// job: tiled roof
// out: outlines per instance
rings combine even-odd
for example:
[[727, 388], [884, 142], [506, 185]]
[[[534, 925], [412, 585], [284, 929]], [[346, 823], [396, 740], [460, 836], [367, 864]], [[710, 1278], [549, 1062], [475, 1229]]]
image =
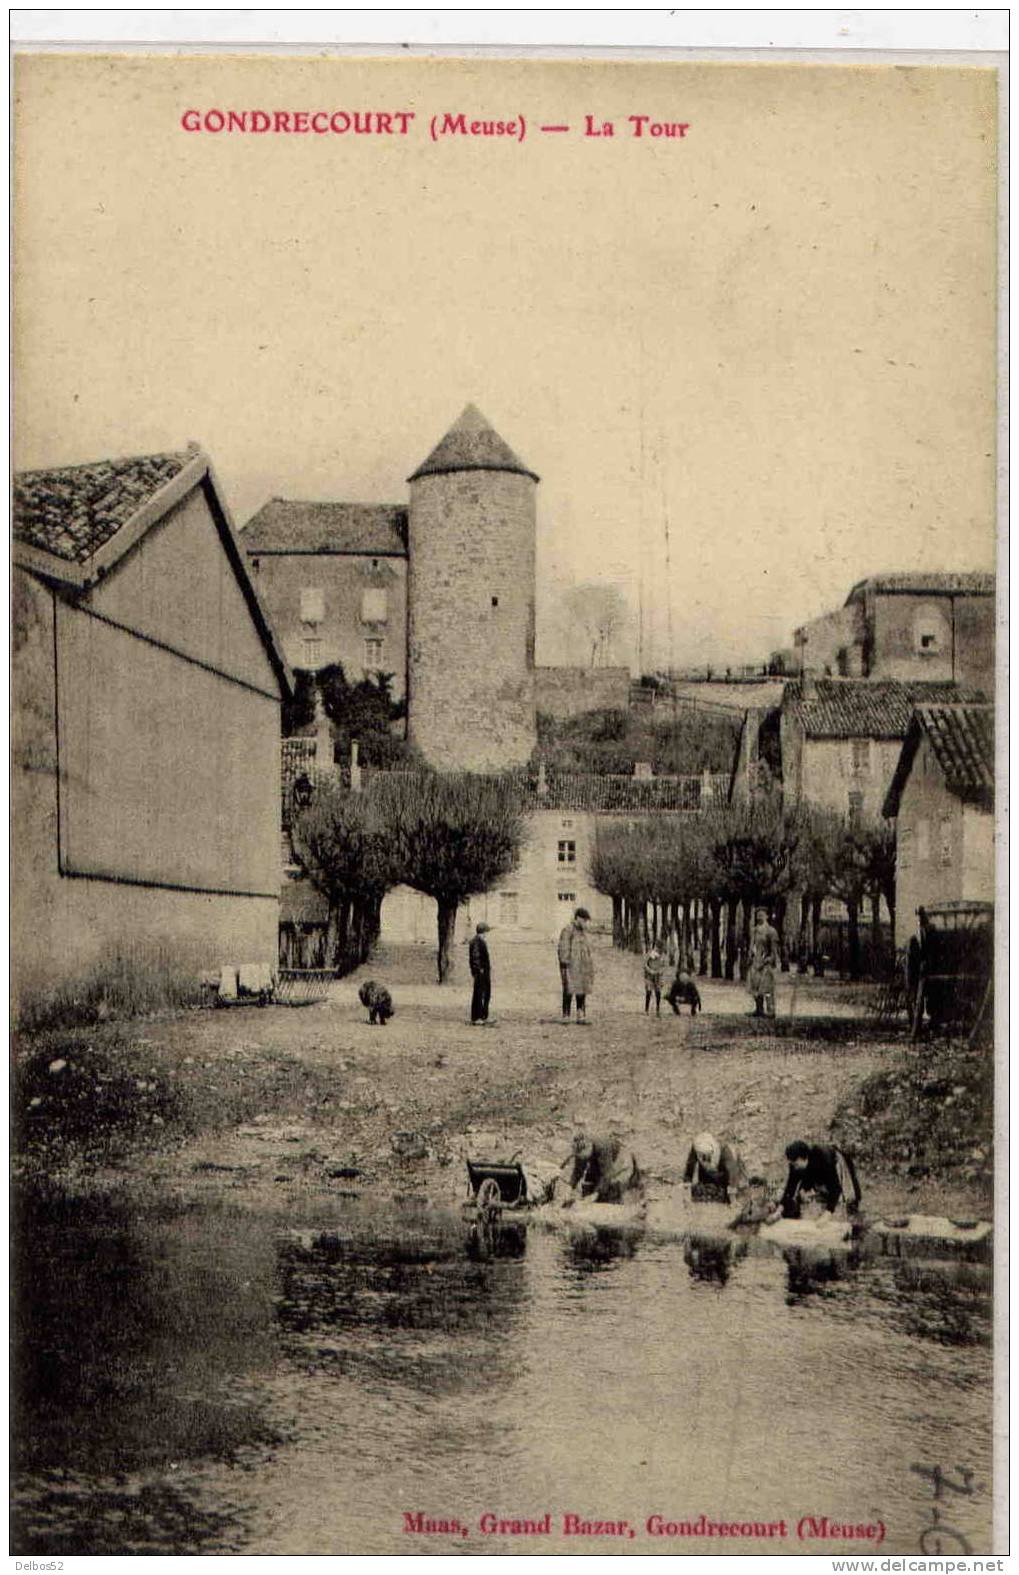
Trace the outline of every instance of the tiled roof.
[[538, 482], [538, 476], [524, 465], [473, 404], [469, 404], [439, 443], [408, 480], [412, 481], [429, 474], [441, 474], [458, 471], [485, 470], [511, 471], [528, 476]]
[[[696, 812], [703, 806], [704, 776], [638, 778], [630, 775], [607, 775], [547, 771], [540, 789], [538, 777], [530, 772], [520, 773], [517, 779], [527, 811], [547, 810], [604, 813]], [[723, 802], [728, 794], [729, 778], [727, 773], [708, 777], [711, 802]], [[361, 772], [364, 784], [398, 774], [366, 768]]]
[[174, 478], [198, 454], [196, 448], [178, 452], [103, 461], [68, 467], [22, 472], [15, 476], [13, 486], [13, 533], [14, 539], [69, 562], [83, 563], [89, 559], [127, 523], [154, 492]]
[[962, 689], [952, 681], [920, 681], [820, 678], [808, 685], [808, 696], [804, 698], [802, 681], [787, 683], [782, 709], [790, 711], [801, 724], [808, 738], [837, 738], [860, 737], [895, 739], [905, 737], [915, 706], [925, 704], [948, 704], [961, 701], [980, 702], [985, 697], [977, 691]]
[[[539, 792], [535, 783], [530, 783], [529, 803], [533, 809], [603, 813], [695, 812], [704, 807], [704, 778], [699, 776], [637, 778], [632, 776], [587, 774], [550, 771], [546, 773], [544, 793]], [[729, 782], [728, 773], [709, 777], [711, 802], [721, 802], [727, 797]]]
[[921, 738], [926, 736], [942, 772], [948, 790], [962, 800], [992, 808], [994, 800], [994, 709], [990, 704], [921, 705], [915, 711], [885, 803], [885, 814], [892, 817], [898, 813], [899, 801]]
[[937, 593], [995, 594], [995, 574], [986, 572], [913, 572], [874, 575], [854, 585], [847, 599], [847, 604], [864, 592], [932, 594]]
[[241, 544], [247, 553], [302, 553], [407, 556], [407, 507], [398, 505], [360, 504], [333, 502], [305, 502], [274, 497], [251, 518], [241, 534]]

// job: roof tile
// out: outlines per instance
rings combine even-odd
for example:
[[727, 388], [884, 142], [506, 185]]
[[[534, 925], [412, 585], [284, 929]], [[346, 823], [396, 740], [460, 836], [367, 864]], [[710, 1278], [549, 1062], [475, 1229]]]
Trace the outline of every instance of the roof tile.
[[943, 571], [939, 572], [911, 572], [873, 575], [853, 586], [847, 599], [847, 605], [863, 592], [931, 594], [935, 593], [994, 594], [996, 581], [993, 573], [986, 572]]
[[405, 557], [407, 553], [407, 506], [332, 502], [311, 502], [274, 498], [264, 505], [250, 520], [241, 533], [241, 544], [249, 556], [258, 553], [374, 554]]
[[103, 461], [74, 466], [22, 472], [15, 476], [13, 487], [13, 539], [69, 562], [85, 563], [131, 519], [150, 496], [175, 477], [199, 452], [194, 448], [185, 451]]
[[408, 480], [413, 481], [430, 474], [442, 474], [459, 471], [490, 470], [515, 472], [539, 480], [538, 476], [525, 466], [474, 405], [468, 404], [454, 424]]
[[963, 689], [953, 681], [917, 681], [825, 678], [808, 683], [806, 696], [801, 681], [787, 683], [782, 707], [797, 718], [808, 738], [834, 738], [861, 737], [894, 739], [905, 737], [916, 705], [982, 701], [986, 698], [980, 691]]

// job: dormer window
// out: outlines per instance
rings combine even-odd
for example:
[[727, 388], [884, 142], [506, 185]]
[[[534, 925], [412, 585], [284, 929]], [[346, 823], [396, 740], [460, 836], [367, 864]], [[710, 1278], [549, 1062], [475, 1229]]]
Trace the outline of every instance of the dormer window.
[[309, 587], [301, 590], [300, 597], [300, 622], [309, 625], [317, 625], [324, 621], [324, 593], [322, 589], [317, 587]]
[[386, 588], [369, 587], [363, 590], [361, 600], [361, 622], [366, 623], [383, 623], [387, 621], [388, 615], [388, 594]]

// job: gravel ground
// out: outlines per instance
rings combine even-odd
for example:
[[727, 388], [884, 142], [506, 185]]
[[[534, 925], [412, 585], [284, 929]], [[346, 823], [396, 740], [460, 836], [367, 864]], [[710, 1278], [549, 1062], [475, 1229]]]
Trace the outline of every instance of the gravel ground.
[[[501, 943], [497, 931], [490, 937], [494, 971], [493, 1024], [481, 1029], [469, 1025], [466, 959], [458, 949], [453, 980], [434, 984], [434, 954], [426, 946], [384, 950], [359, 974], [332, 985], [325, 1000], [312, 1006], [209, 1010], [22, 1039], [15, 1046], [14, 1107], [17, 1169], [26, 1178], [64, 1191], [127, 1188], [148, 1196], [217, 1197], [298, 1216], [346, 1193], [417, 1196], [441, 1203], [463, 1197], [465, 1154], [562, 1159], [575, 1122], [621, 1126], [659, 1191], [678, 1181], [692, 1135], [704, 1127], [738, 1144], [749, 1169], [783, 1180], [785, 1144], [795, 1137], [824, 1141], [837, 1108], [853, 1110], [859, 1084], [883, 1075], [900, 1091], [918, 1054], [900, 1039], [880, 1038], [860, 1009], [860, 988], [783, 977], [774, 1025], [746, 1018], [750, 1002], [739, 986], [702, 981], [703, 1015], [644, 1017], [640, 959], [599, 945], [589, 1027], [561, 1025], [554, 946]], [[867, 1212], [990, 1215], [987, 1175], [955, 1164], [946, 1175], [920, 1175], [870, 1150], [861, 1166]], [[356, 993], [368, 976], [388, 985], [397, 1013], [385, 1028], [369, 1026]], [[987, 1150], [989, 1134], [980, 1126], [971, 1145]]]

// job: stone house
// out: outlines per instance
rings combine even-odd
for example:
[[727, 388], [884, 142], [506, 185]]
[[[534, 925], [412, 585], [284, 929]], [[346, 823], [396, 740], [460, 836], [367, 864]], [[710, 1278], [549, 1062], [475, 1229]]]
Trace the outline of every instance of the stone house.
[[391, 674], [393, 699], [402, 700], [406, 691], [407, 639], [407, 506], [302, 502], [275, 497], [263, 506], [244, 529], [242, 538], [251, 574], [279, 636], [285, 658], [292, 668], [314, 672], [331, 664], [340, 663], [349, 683], [384, 673]]
[[994, 712], [990, 704], [919, 705], [913, 713], [883, 806], [884, 815], [896, 818], [896, 944], [902, 947], [915, 932], [917, 909], [944, 901], [995, 901], [994, 795]]
[[971, 687], [993, 691], [994, 669], [995, 576], [989, 573], [890, 573], [867, 578], [852, 588], [844, 606], [807, 623], [795, 632], [796, 670], [802, 674], [911, 681], [952, 680]]
[[156, 949], [207, 970], [227, 961], [275, 962], [280, 898], [280, 705], [291, 689], [288, 670], [252, 583], [208, 458], [195, 447], [187, 451], [23, 473], [14, 478], [13, 679], [16, 706], [12, 768], [13, 854], [12, 954], [16, 989], [47, 987], [79, 976], [104, 957]]
[[885, 800], [916, 705], [981, 698], [951, 682], [914, 682], [874, 679], [808, 679], [787, 683], [777, 718], [783, 791], [788, 803], [808, 802], [851, 819], [878, 819], [884, 814]]

